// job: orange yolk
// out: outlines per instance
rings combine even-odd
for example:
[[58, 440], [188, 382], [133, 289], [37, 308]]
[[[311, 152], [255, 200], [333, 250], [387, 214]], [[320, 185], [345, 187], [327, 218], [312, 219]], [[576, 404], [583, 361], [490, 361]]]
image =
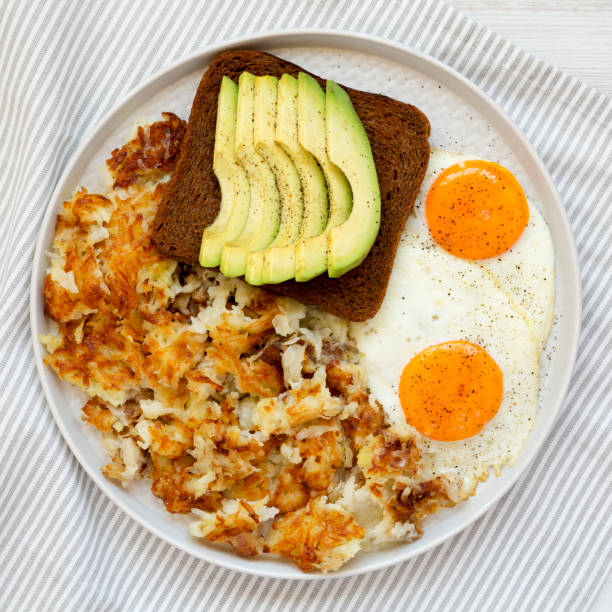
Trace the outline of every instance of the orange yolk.
[[491, 356], [481, 347], [466, 341], [452, 341], [429, 347], [414, 357], [402, 371], [399, 388], [400, 401], [408, 423], [424, 435], [435, 440], [450, 441], [466, 439], [478, 433], [496, 414], [501, 404], [503, 391], [503, 378], [501, 370]]
[[520, 185], [512, 173], [499, 164], [480, 160], [457, 163], [443, 171], [433, 183], [427, 196], [425, 210], [427, 222], [433, 238], [440, 246], [453, 255], [466, 259], [484, 259], [496, 256], [506, 251], [517, 241], [527, 224], [529, 217], [528, 203]]

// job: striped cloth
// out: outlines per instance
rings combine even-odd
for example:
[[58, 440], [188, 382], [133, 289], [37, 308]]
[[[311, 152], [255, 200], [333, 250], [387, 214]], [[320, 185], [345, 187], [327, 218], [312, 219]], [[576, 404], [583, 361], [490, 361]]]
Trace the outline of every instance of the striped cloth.
[[[612, 389], [612, 165], [612, 100], [526, 53], [437, 0], [368, 2], [307, 0], [221, 2], [9, 1], [0, 3], [0, 193], [4, 194], [0, 224], [0, 483], [0, 610], [8, 610], [368, 610], [588, 610], [612, 565], [612, 418], [610, 408]], [[561, 416], [535, 463], [508, 495], [469, 529], [413, 561], [363, 576], [325, 582], [281, 581], [238, 574], [197, 560], [157, 539], [127, 517], [96, 488], [67, 448], [46, 406], [33, 361], [27, 309], [31, 260], [43, 211], [67, 161], [88, 132], [107, 111], [147, 77], [176, 60], [211, 43], [244, 34], [291, 27], [333, 28], [374, 34], [428, 52], [475, 82], [505, 109], [538, 150], [561, 193], [575, 233], [583, 276], [584, 322], [576, 372]]]

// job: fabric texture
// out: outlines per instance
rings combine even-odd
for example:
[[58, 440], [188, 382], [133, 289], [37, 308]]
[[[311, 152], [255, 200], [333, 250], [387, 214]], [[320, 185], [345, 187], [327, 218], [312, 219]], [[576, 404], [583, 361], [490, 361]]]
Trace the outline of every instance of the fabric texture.
[[[437, 0], [369, 2], [309, 0], [211, 2], [23, 1], [0, 1], [0, 194], [0, 395], [0, 610], [378, 610], [588, 610], [612, 565], [612, 291], [612, 100], [526, 53]], [[34, 245], [45, 207], [69, 158], [100, 118], [150, 75], [208, 44], [250, 33], [287, 28], [324, 28], [373, 34], [428, 53], [470, 78], [504, 108], [539, 152], [561, 194], [576, 237], [583, 283], [583, 326], [578, 359], [570, 391], [554, 429], [535, 461], [511, 491], [473, 526], [423, 556], [372, 574], [325, 582], [283, 581], [235, 573], [188, 556], [139, 527], [98, 490], [68, 449], [48, 409], [35, 369], [28, 313], [28, 293]]]

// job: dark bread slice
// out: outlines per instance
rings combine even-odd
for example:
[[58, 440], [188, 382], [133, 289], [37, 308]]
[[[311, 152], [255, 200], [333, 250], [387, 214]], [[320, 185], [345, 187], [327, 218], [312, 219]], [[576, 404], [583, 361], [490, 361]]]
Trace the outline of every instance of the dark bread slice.
[[[304, 283], [290, 281], [275, 285], [265, 285], [266, 289], [301, 301], [353, 321], [363, 321], [374, 316], [383, 301], [401, 234], [418, 192], [428, 163], [430, 124], [425, 115], [415, 107], [381, 95], [345, 88], [368, 134], [378, 176], [382, 203], [381, 226], [376, 241], [368, 255], [360, 265], [335, 280], [323, 275]], [[211, 63], [201, 80], [192, 107], [188, 125], [177, 166], [168, 184], [154, 223], [153, 238], [159, 250], [166, 256], [191, 264], [197, 264], [203, 229], [214, 221], [220, 205], [220, 189], [212, 168], [215, 134], [217, 97], [222, 77], [227, 76], [237, 82], [240, 73], [247, 71], [259, 76], [290, 74], [296, 77], [303, 68], [270, 54], [253, 50], [232, 50], [220, 54]], [[325, 80], [312, 74], [324, 88]]]

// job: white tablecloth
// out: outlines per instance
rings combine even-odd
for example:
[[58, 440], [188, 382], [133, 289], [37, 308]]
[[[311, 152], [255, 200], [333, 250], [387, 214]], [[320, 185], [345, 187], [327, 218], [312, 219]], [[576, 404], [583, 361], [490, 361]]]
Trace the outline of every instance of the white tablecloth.
[[[307, 0], [224, 2], [23, 1], [0, 2], [0, 312], [0, 610], [244, 610], [392, 609], [411, 610], [586, 610], [591, 605], [612, 564], [611, 398], [612, 338], [612, 100], [521, 51], [437, 0], [368, 2]], [[496, 506], [466, 531], [417, 559], [370, 575], [326, 582], [280, 581], [242, 575], [196, 560], [156, 538], [129, 519], [95, 487], [67, 448], [47, 408], [35, 371], [27, 312], [29, 275], [36, 236], [47, 201], [66, 163], [86, 134], [111, 107], [151, 74], [210, 43], [248, 33], [291, 27], [329, 28], [370, 33], [409, 45], [439, 58], [479, 85], [509, 113], [540, 153], [562, 196], [575, 233], [582, 268], [584, 321], [577, 366], [570, 391], [553, 433], [528, 472]]]

